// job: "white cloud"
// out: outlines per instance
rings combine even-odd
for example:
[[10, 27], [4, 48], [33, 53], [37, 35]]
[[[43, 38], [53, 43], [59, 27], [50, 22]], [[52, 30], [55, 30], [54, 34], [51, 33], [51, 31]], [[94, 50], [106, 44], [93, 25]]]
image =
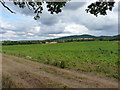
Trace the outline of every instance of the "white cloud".
[[8, 23], [9, 22], [4, 22], [0, 21], [0, 27], [12, 29], [15, 29], [15, 26]]
[[31, 36], [35, 34], [32, 33], [26, 33]]
[[49, 35], [54, 37], [55, 38], [60, 37], [73, 35], [74, 34], [67, 34], [63, 33], [65, 34], [49, 34]]
[[11, 31], [6, 31], [6, 33], [2, 34], [0, 34], [0, 37], [5, 38], [9, 38], [7, 39], [12, 38], [20, 37], [16, 35], [15, 32]]
[[34, 29], [36, 33], [40, 32], [40, 27], [38, 26], [37, 25]]
[[87, 34], [89, 30], [83, 25], [71, 24], [72, 25], [67, 25], [65, 28], [64, 32], [66, 33], [77, 34]]
[[[50, 36], [59, 37], [68, 36], [73, 35], [77, 35], [88, 34], [95, 35], [93, 34], [97, 35], [98, 35], [102, 32], [101, 31], [97, 31], [93, 30], [92, 31], [88, 29], [88, 28], [83, 25], [75, 24], [70, 24], [68, 25], [67, 25], [64, 27], [64, 31], [62, 33], [56, 34], [49, 34]], [[94, 32], [95, 33], [93, 33], [93, 32]]]

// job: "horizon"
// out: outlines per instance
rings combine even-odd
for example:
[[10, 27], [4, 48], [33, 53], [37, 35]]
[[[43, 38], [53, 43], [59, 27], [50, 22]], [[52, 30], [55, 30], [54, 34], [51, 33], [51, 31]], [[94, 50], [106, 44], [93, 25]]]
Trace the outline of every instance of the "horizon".
[[[6, 40], [0, 41], [0, 42], [9, 41], [40, 41], [49, 40], [53, 40], [51, 39], [43, 39], [45, 40], [34, 39], [36, 40], [32, 39], [34, 40], [30, 39], [28, 40]], [[57, 38], [52, 38], [55, 39], [64, 38], [64, 37], [77, 36], [88, 35], [98, 37], [104, 36], [104, 35], [97, 36], [88, 34], [83, 34], [81, 35], [73, 35], [61, 37]], [[116, 34], [118, 35], [113, 35], [107, 37], [112, 37], [120, 35], [120, 34]], [[106, 37], [107, 36], [105, 36], [105, 37]]]

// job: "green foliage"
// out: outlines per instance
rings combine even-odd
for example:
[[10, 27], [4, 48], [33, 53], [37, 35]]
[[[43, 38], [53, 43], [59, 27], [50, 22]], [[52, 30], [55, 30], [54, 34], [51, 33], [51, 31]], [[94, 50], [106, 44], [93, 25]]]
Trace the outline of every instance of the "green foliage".
[[52, 14], [56, 13], [57, 14], [61, 12], [62, 11], [62, 7], [64, 7], [67, 1], [68, 0], [64, 0], [64, 2], [62, 2], [58, 1], [60, 2], [56, 1], [58, 2], [50, 0], [49, 1], [43, 0], [38, 1], [40, 0], [33, 1], [35, 0], [31, 1], [23, 0], [21, 0], [21, 2], [18, 0], [13, 0], [14, 5], [18, 6], [19, 8], [23, 8], [27, 7], [31, 10], [35, 12], [34, 13], [37, 15], [33, 18], [36, 20], [38, 20], [40, 17], [41, 12], [42, 14], [43, 8], [43, 3], [47, 2], [45, 3], [47, 4], [46, 7], [47, 7], [49, 12]]
[[[47, 4], [46, 7], [48, 8], [48, 12], [50, 12], [52, 14], [56, 13], [57, 14], [61, 12], [62, 12], [62, 8], [65, 6], [68, 1], [71, 1], [69, 0], [61, 0], [63, 1], [57, 0], [59, 1], [55, 0], [10, 0], [13, 1], [14, 5], [18, 6], [20, 8], [24, 8], [28, 7], [30, 10], [34, 11], [34, 12], [36, 15], [34, 17], [35, 20], [38, 20], [40, 17], [41, 12], [42, 14], [43, 8], [43, 3], [47, 2], [45, 3]], [[113, 6], [114, 8], [114, 3], [116, 3], [112, 0], [107, 0], [109, 1], [105, 0], [100, 0], [96, 2], [89, 5], [87, 9], [86, 8], [87, 13], [90, 12], [90, 13], [96, 15], [94, 16], [98, 16], [98, 14], [103, 15], [107, 15], [107, 12], [105, 11], [109, 10], [112, 11]], [[12, 11], [9, 7], [5, 5], [5, 1], [4, 0], [0, 0], [0, 3], [12, 13], [16, 13]]]
[[60, 43], [67, 42], [72, 42], [87, 41], [116, 41], [120, 40], [120, 35], [110, 36], [95, 36], [84, 34], [86, 35], [76, 35], [63, 37], [54, 39], [42, 40], [43, 41], [39, 40], [35, 40], [31, 41], [33, 40], [28, 41], [24, 40], [26, 41], [4, 41], [0, 44], [5, 45], [17, 45], [32, 44], [45, 44], [47, 42], [56, 42]]
[[118, 67], [119, 63], [118, 58], [118, 42], [116, 41], [93, 41], [89, 42], [85, 41], [83, 42], [73, 42], [65, 43], [47, 44], [40, 44], [22, 45], [13, 45], [3, 46], [2, 48], [2, 52], [8, 54], [17, 56], [25, 58], [27, 57], [31, 57], [30, 61], [31, 60], [33, 60], [39, 62], [56, 66], [61, 68], [65, 68], [69, 69], [78, 70], [86, 72], [92, 72], [97, 73], [104, 74], [107, 76], [118, 78]]
[[113, 6], [114, 8], [114, 2], [115, 4], [114, 0], [98, 0], [100, 1], [96, 1], [96, 2], [89, 5], [88, 8], [87, 10], [86, 8], [87, 14], [89, 12], [94, 15], [97, 16], [99, 15], [97, 14], [103, 15], [107, 15], [107, 10], [113, 11], [112, 10]]

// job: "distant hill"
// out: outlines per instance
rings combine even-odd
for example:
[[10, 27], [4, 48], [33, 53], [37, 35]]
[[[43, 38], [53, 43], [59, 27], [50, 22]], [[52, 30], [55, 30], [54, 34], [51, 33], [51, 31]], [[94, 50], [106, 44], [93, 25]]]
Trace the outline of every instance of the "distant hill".
[[96, 36], [85, 34], [81, 35], [76, 35], [63, 37], [54, 39], [51, 40], [67, 40], [74, 39], [87, 38], [98, 38]]
[[118, 38], [120, 39], [120, 34], [118, 35], [113, 36], [113, 37]]
[[82, 34], [84, 35], [75, 35], [62, 37], [53, 39], [43, 40], [45, 42], [60, 42], [58, 43], [67, 42], [75, 42], [78, 41], [76, 42], [81, 41], [116, 41], [120, 40], [120, 35], [110, 36], [97, 36], [86, 34]]
[[51, 43], [57, 43], [70, 42], [74, 42], [78, 41], [76, 42], [83, 41], [118, 41], [119, 40], [120, 42], [120, 35], [110, 36], [96, 36], [85, 34], [83, 35], [77, 35], [62, 37], [53, 39], [41, 40], [36, 40], [22, 41], [3, 41], [2, 45], [15, 45], [30, 44], [36, 44]]
[[110, 36], [96, 36], [85, 34], [81, 35], [79, 35], [67, 36], [53, 39], [49, 39], [48, 41], [53, 41], [66, 40], [70, 40], [77, 39], [75, 40], [80, 39], [86, 38], [87, 40], [87, 38], [91, 39], [89, 38], [94, 39], [98, 39], [111, 40], [115, 39], [120, 40], [120, 35]]

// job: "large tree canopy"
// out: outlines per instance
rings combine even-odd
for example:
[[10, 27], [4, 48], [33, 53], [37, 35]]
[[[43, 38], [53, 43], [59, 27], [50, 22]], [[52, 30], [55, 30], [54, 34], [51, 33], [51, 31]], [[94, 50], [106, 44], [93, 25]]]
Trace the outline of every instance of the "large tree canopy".
[[[45, 3], [46, 3], [46, 7], [47, 7], [49, 12], [52, 14], [56, 13], [57, 14], [61, 12], [62, 10], [62, 6], [63, 8], [66, 4], [66, 3], [70, 1], [71, 0], [60, 0], [62, 1], [58, 0], [12, 0], [13, 3], [20, 8], [30, 8], [28, 9], [33, 10], [36, 15], [34, 17], [35, 21], [36, 20], [40, 18], [40, 14], [42, 13], [43, 9], [42, 4]], [[101, 0], [97, 1], [93, 3], [92, 3], [87, 7], [86, 12], [92, 14], [96, 16], [101, 15], [107, 15], [107, 10], [113, 11], [112, 10], [113, 6], [114, 8], [114, 2], [115, 4], [114, 0]], [[6, 5], [4, 0], [0, 0], [0, 3], [12, 13], [16, 13], [13, 11]]]

